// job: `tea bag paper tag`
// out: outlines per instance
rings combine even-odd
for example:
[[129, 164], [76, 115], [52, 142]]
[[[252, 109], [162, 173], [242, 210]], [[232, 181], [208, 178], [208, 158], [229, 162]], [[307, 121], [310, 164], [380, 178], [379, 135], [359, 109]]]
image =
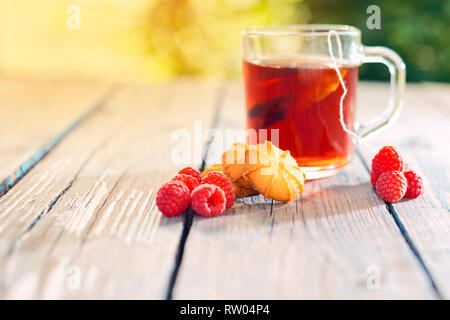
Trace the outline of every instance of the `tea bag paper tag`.
[[330, 56], [332, 60], [333, 67], [337, 73], [338, 77], [343, 89], [343, 93], [340, 99], [339, 108], [339, 120], [342, 127], [344, 131], [353, 137], [357, 143], [363, 142], [369, 149], [373, 151], [373, 149], [359, 136], [356, 133], [349, 129], [347, 127], [344, 120], [343, 105], [344, 100], [348, 92], [345, 82], [340, 71], [335, 57], [333, 53], [332, 46], [332, 35], [335, 35], [336, 39], [339, 57], [342, 62], [343, 58], [342, 51], [342, 46], [340, 38], [338, 33], [334, 30], [330, 30], [327, 35], [328, 41], [328, 48]]

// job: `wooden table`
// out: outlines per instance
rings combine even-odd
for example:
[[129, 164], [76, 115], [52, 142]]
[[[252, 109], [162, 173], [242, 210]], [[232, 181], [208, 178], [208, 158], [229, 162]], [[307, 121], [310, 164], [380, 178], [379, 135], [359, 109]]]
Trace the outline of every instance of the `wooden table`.
[[[388, 205], [378, 198], [369, 182], [370, 150], [360, 145], [352, 162], [334, 177], [308, 182], [304, 194], [288, 206], [257, 196], [241, 199], [221, 216], [208, 219], [191, 215], [168, 218], [162, 217], [155, 205], [155, 194], [159, 186], [185, 165], [170, 162], [178, 128], [183, 128], [194, 134], [195, 125], [207, 128], [244, 128], [243, 90], [239, 83], [221, 83], [179, 80], [169, 84], [108, 84], [64, 82], [42, 82], [2, 79], [0, 86], [0, 298], [129, 298], [162, 299], [172, 295], [176, 299], [220, 298], [321, 299], [450, 298], [450, 195], [449, 190], [450, 86], [442, 84], [409, 84], [407, 88], [404, 112], [396, 125], [369, 143], [376, 149], [383, 145], [396, 145], [406, 157], [410, 165], [424, 175], [426, 191], [420, 198]], [[387, 84], [360, 83], [358, 118], [372, 117], [384, 107], [388, 94]], [[204, 161], [213, 162], [218, 153], [214, 139], [204, 139], [201, 146], [193, 149], [197, 167]]]

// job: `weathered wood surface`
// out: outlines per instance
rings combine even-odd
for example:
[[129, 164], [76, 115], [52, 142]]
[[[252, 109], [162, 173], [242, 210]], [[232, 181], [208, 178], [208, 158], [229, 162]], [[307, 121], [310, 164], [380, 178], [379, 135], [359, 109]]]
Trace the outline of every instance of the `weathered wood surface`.
[[[375, 150], [384, 145], [389, 144], [397, 146], [411, 168], [418, 171], [423, 176], [426, 190], [425, 194], [414, 200], [404, 200], [393, 205], [394, 209], [422, 258], [442, 295], [450, 299], [450, 187], [449, 183], [450, 173], [449, 161], [450, 121], [450, 86], [441, 84], [428, 84], [422, 85], [412, 84], [407, 87], [405, 98], [405, 106], [401, 117], [395, 125], [384, 134], [369, 142]], [[361, 100], [366, 102], [368, 108], [377, 108], [377, 97], [388, 96], [388, 90], [386, 86], [373, 84], [363, 88], [364, 95]], [[365, 148], [360, 149], [366, 162], [370, 164], [372, 154]]]
[[[197, 119], [207, 124], [213, 116], [217, 87], [213, 84], [180, 83], [169, 86], [131, 86], [124, 88], [104, 107], [91, 116], [8, 193], [0, 199], [0, 223], [2, 227], [0, 247], [0, 297], [5, 298], [164, 298], [182, 226], [182, 217], [170, 219], [163, 218], [154, 205], [155, 192], [159, 186], [170, 178], [177, 169], [170, 161], [170, 151], [169, 144], [172, 132], [183, 124], [190, 125]], [[177, 114], [182, 116], [183, 121], [177, 120]], [[191, 96], [195, 91], [195, 101]]]
[[[424, 298], [449, 297], [449, 215], [447, 151], [449, 107], [446, 98], [449, 86], [429, 84], [408, 86], [405, 110], [399, 123], [371, 143], [375, 149], [380, 145], [395, 144], [425, 176], [427, 192], [422, 198], [394, 204], [395, 217], [371, 189], [367, 167], [372, 154], [362, 146], [351, 164], [334, 177], [307, 183], [305, 194], [290, 205], [274, 203], [258, 196], [242, 200], [220, 217], [208, 219], [194, 216], [192, 227], [183, 226], [183, 217], [168, 219], [161, 216], [154, 204], [156, 189], [182, 166], [169, 160], [176, 141], [171, 139], [175, 130], [184, 128], [192, 133], [195, 124], [201, 124], [204, 130], [214, 123], [221, 129], [244, 127], [242, 91], [239, 84], [218, 85], [201, 82], [179, 81], [171, 84], [149, 85], [123, 85], [116, 93], [106, 97], [105, 104], [90, 114], [8, 192], [0, 198], [0, 298], [164, 298], [169, 288], [169, 278], [174, 275], [176, 256], [183, 228], [189, 231], [179, 272], [175, 278], [174, 298]], [[0, 107], [11, 120], [20, 113], [19, 108], [28, 108], [29, 118], [20, 120], [23, 128], [16, 143], [8, 142], [8, 154], [26, 144], [28, 150], [35, 150], [60, 133], [81, 114], [82, 106], [89, 110], [102, 95], [101, 90], [74, 85], [48, 100], [48, 114], [44, 119], [32, 114], [34, 99], [22, 98], [19, 93], [8, 98], [0, 90], [0, 100], [17, 107], [12, 117], [8, 106]], [[383, 105], [382, 97], [387, 97], [386, 87], [373, 84], [361, 84], [360, 118], [375, 114], [377, 105]], [[12, 174], [16, 168], [32, 151], [15, 158], [15, 165], [9, 165], [8, 156], [0, 152], [0, 160], [8, 164], [1, 169], [4, 176]], [[51, 116], [58, 108], [58, 100], [65, 96], [72, 100], [74, 110]], [[221, 150], [217, 141], [210, 146], [206, 161], [214, 162]], [[51, 118], [57, 123], [38, 139], [32, 140], [34, 131], [51, 126]], [[14, 125], [3, 116], [0, 121], [14, 131]], [[45, 89], [32, 86], [38, 96]], [[436, 282], [438, 291], [432, 287], [430, 279]], [[404, 241], [408, 234], [413, 245]], [[85, 97], [76, 102], [77, 95]]]
[[68, 134], [83, 116], [102, 102], [111, 85], [101, 84], [54, 82], [50, 81], [46, 82], [10, 80], [0, 79], [0, 194], [4, 193], [11, 186], [33, 165], [58, 143], [64, 136]]
[[[382, 201], [373, 192], [368, 172], [356, 155], [353, 162], [335, 177], [306, 183], [305, 194], [289, 205], [264, 203], [258, 196], [239, 204], [225, 215], [214, 219], [195, 218], [186, 248], [176, 296], [180, 298], [339, 298], [430, 298], [434, 295], [424, 274]], [[235, 87], [220, 115], [222, 127], [241, 127], [245, 125], [245, 115], [239, 103], [243, 98], [242, 89]], [[377, 290], [371, 281], [378, 270], [380, 275], [380, 286]], [[366, 100], [366, 92], [370, 93], [372, 85], [361, 87], [362, 100]], [[438, 234], [442, 240], [449, 239], [443, 234]], [[387, 96], [383, 90], [382, 95]]]

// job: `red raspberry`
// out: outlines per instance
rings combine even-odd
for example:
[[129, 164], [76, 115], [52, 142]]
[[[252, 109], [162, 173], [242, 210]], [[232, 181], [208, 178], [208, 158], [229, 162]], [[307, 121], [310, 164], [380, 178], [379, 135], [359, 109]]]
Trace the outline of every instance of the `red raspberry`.
[[390, 146], [383, 146], [379, 151], [372, 160], [372, 170], [370, 175], [371, 179], [372, 185], [375, 186], [378, 178], [383, 172], [390, 171], [403, 171], [404, 167], [404, 162], [398, 151], [394, 147]]
[[203, 178], [202, 183], [212, 184], [217, 186], [221, 188], [224, 192], [227, 200], [226, 203], [226, 208], [230, 207], [234, 204], [235, 198], [235, 193], [233, 189], [229, 179], [223, 174], [219, 172], [210, 172]]
[[184, 174], [178, 174], [171, 180], [175, 180], [183, 182], [188, 188], [190, 192], [198, 186], [199, 184], [198, 180], [192, 176]]
[[183, 174], [192, 176], [197, 179], [200, 184], [202, 181], [202, 177], [201, 173], [197, 170], [196, 170], [191, 167], [186, 167], [178, 172], [179, 174]]
[[424, 187], [422, 179], [417, 173], [411, 170], [408, 170], [403, 173], [404, 175], [407, 180], [407, 189], [405, 195], [406, 197], [411, 198], [416, 198], [420, 195], [424, 193]]
[[158, 192], [156, 196], [156, 204], [159, 210], [166, 216], [171, 217], [183, 213], [189, 206], [191, 202], [191, 198], [189, 189], [184, 183], [180, 181], [175, 181], [173, 180], [162, 185]]
[[203, 184], [194, 189], [191, 195], [192, 197], [192, 209], [199, 214], [203, 216], [208, 217], [215, 216], [221, 214], [225, 210], [226, 198], [224, 191], [220, 187], [210, 184]]
[[379, 176], [376, 183], [376, 190], [379, 196], [385, 201], [393, 203], [398, 201], [404, 197], [407, 187], [407, 181], [405, 177], [402, 172], [396, 171], [386, 171]]

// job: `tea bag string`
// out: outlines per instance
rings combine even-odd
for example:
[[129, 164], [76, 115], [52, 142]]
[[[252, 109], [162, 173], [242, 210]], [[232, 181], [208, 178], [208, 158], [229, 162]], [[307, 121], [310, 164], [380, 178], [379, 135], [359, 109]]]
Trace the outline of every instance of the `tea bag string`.
[[338, 46], [339, 59], [342, 60], [343, 58], [341, 41], [338, 33], [334, 30], [330, 30], [327, 35], [328, 39], [328, 48], [330, 56], [332, 60], [333, 66], [337, 74], [343, 89], [343, 93], [340, 99], [339, 108], [339, 120], [342, 127], [345, 132], [349, 134], [359, 143], [363, 142], [363, 144], [367, 146], [371, 151], [375, 151], [370, 145], [354, 132], [347, 128], [344, 120], [343, 105], [344, 100], [348, 92], [345, 82], [339, 69], [337, 63], [336, 59], [333, 53], [332, 47], [331, 36], [334, 35], [336, 36], [337, 48]]

